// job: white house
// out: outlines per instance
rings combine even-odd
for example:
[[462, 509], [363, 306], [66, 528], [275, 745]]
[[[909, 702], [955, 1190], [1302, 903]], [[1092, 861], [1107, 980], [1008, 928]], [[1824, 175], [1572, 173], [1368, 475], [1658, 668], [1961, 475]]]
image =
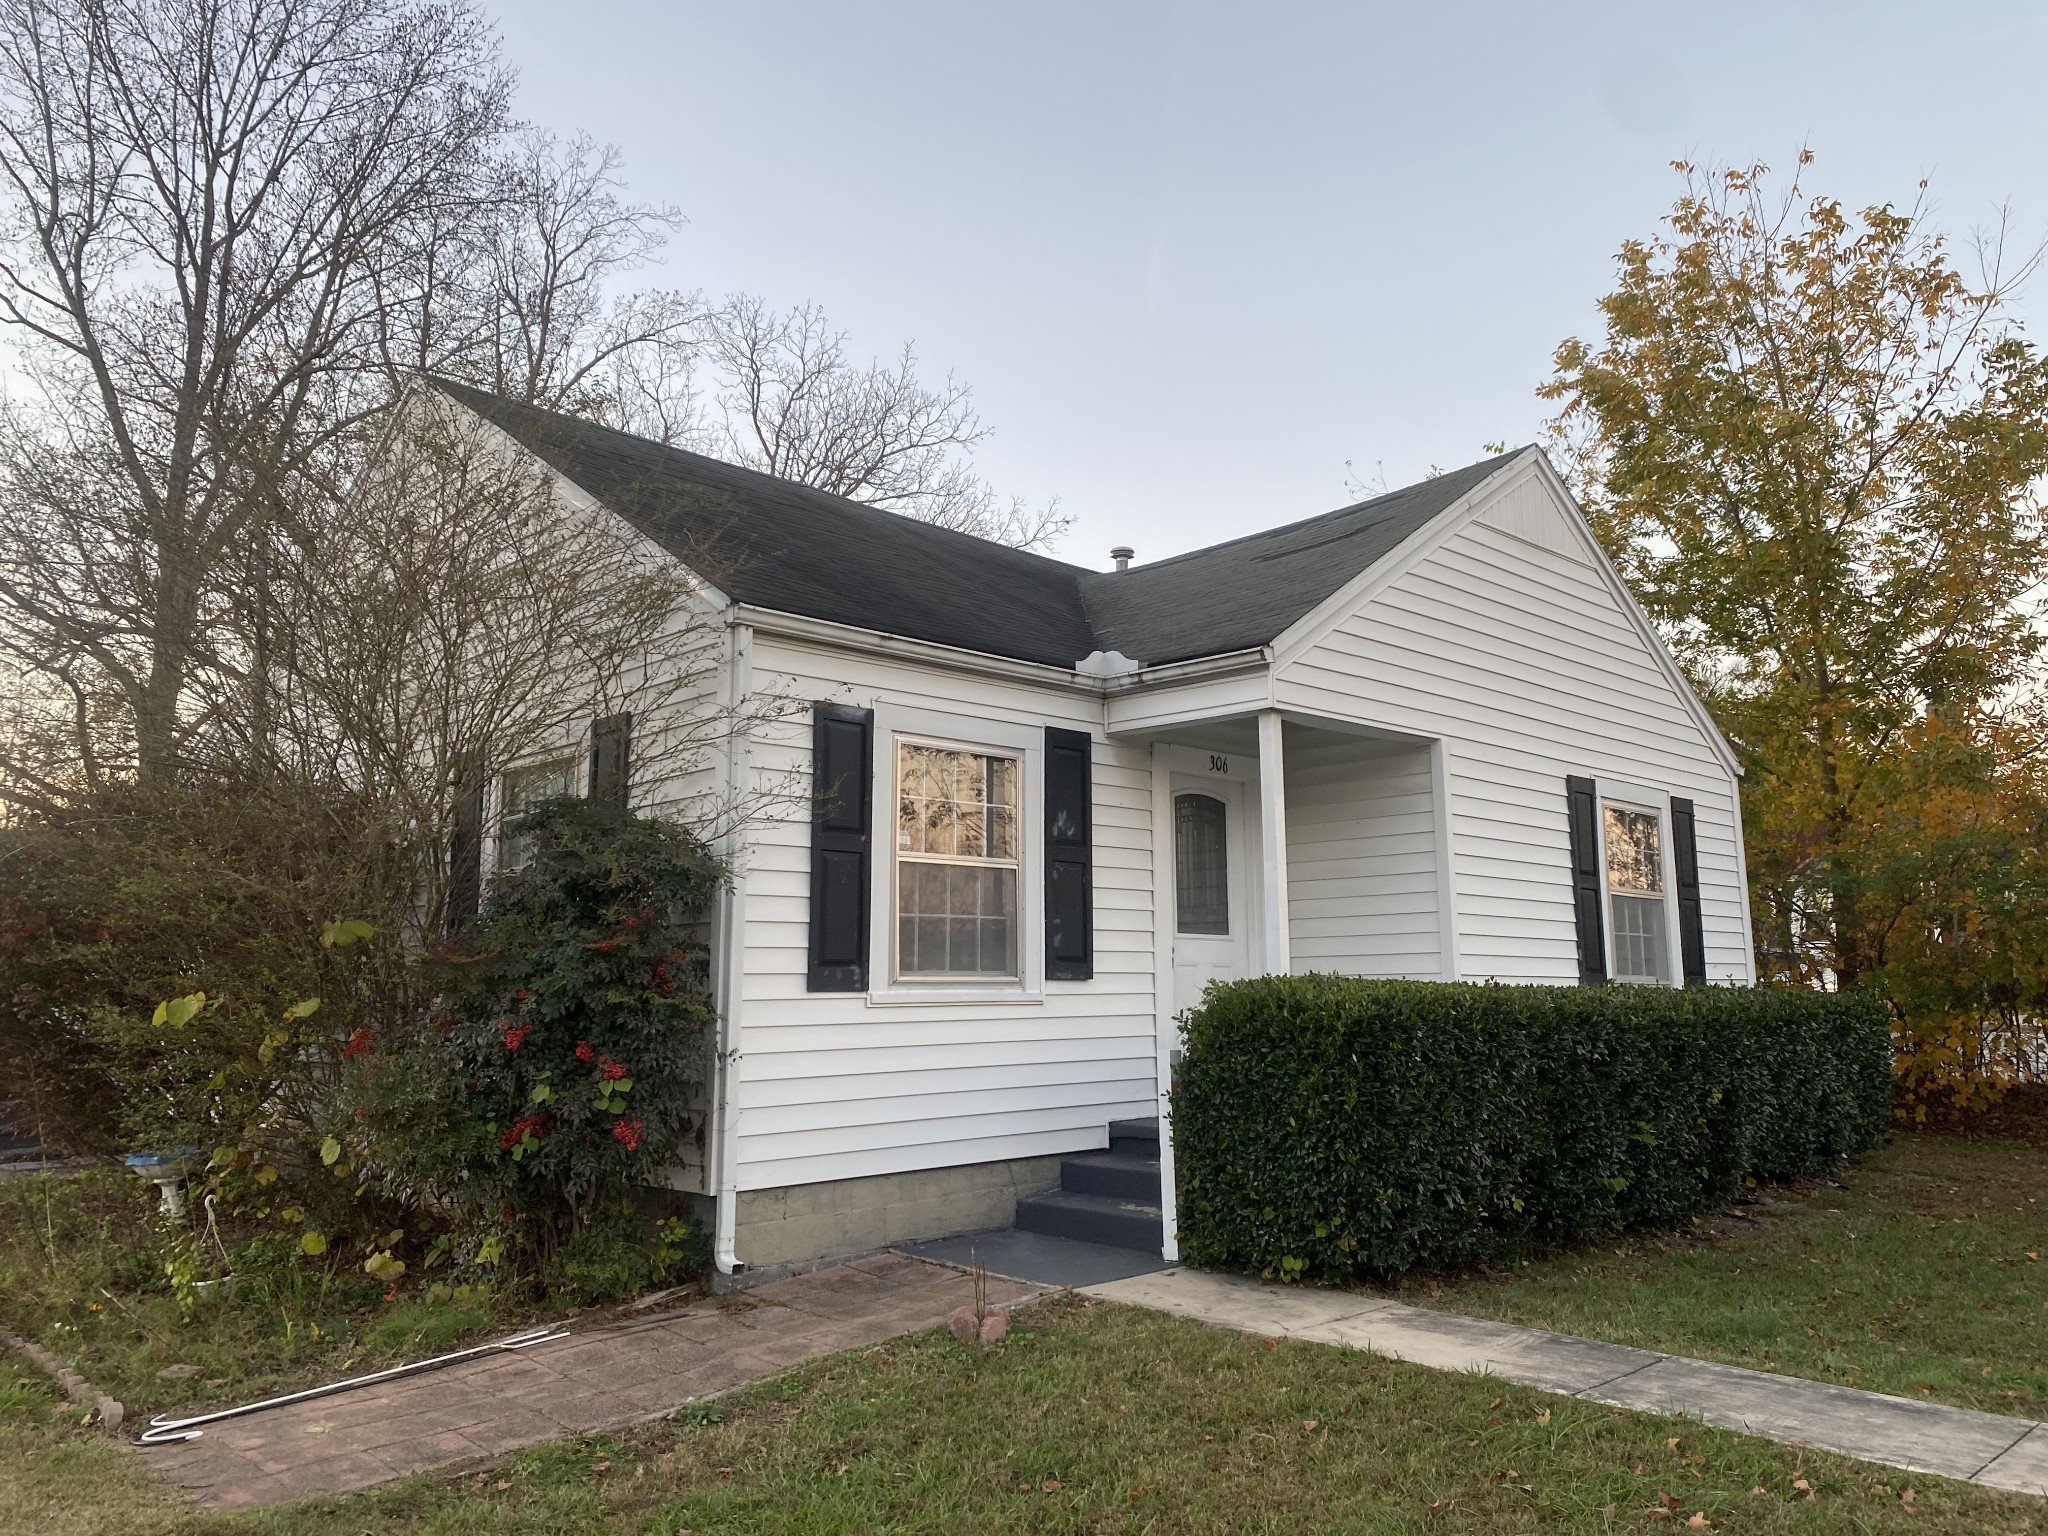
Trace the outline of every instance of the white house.
[[[1170, 1136], [1146, 1194], [1128, 1184], [1135, 1158], [1103, 1155], [1112, 1121], [1165, 1118], [1178, 1018], [1211, 979], [1285, 971], [1533, 983], [1753, 981], [1736, 762], [1540, 451], [1529, 447], [1336, 511], [1169, 559], [1100, 572], [994, 545], [702, 457], [450, 385], [449, 395], [552, 467], [570, 504], [608, 508], [695, 572], [724, 643], [716, 686], [731, 701], [768, 686], [814, 706], [734, 737], [715, 768], [728, 790], [802, 782], [816, 814], [755, 821], [729, 838], [734, 886], [718, 920], [719, 1082], [703, 1163], [679, 1178], [713, 1203], [719, 1269], [758, 1271], [1009, 1222], [1017, 1203], [1047, 1227], [1174, 1251]], [[581, 752], [545, 774], [625, 773], [617, 718], [601, 723], [594, 769]], [[635, 804], [673, 803], [677, 785], [634, 781]]]

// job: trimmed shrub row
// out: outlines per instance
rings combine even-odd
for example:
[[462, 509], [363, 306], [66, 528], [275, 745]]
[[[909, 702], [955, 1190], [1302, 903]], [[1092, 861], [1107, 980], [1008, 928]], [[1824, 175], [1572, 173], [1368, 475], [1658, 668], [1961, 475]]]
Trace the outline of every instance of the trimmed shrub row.
[[1891, 1079], [1887, 1016], [1875, 997], [1775, 989], [1511, 986], [1378, 981], [1313, 974], [1214, 984], [1189, 1019], [1186, 1052], [1172, 1096], [1181, 1254], [1191, 1262], [1277, 1275], [1345, 1280], [1506, 1259], [1625, 1227], [1675, 1225], [1722, 1201], [1748, 1176], [1779, 1178], [1824, 1172], [1884, 1135]]

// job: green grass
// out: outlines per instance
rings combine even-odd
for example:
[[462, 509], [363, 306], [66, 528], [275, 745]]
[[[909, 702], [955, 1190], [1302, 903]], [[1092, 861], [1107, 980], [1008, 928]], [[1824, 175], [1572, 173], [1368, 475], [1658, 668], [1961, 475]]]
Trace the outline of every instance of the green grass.
[[[514, 1314], [483, 1301], [428, 1300], [424, 1286], [410, 1279], [395, 1300], [385, 1302], [386, 1286], [359, 1271], [360, 1254], [334, 1253], [318, 1264], [293, 1255], [242, 1276], [234, 1298], [181, 1311], [163, 1269], [168, 1247], [152, 1216], [155, 1192], [123, 1169], [105, 1168], [70, 1176], [8, 1175], [0, 1179], [0, 1327], [31, 1337], [64, 1358], [99, 1389], [121, 1400], [132, 1418], [193, 1405], [243, 1401], [403, 1358], [417, 1358], [511, 1326]], [[197, 1367], [198, 1375], [165, 1382], [157, 1373], [169, 1366]]]
[[1316, 1345], [1271, 1342], [1131, 1309], [1055, 1302], [1024, 1313], [1006, 1344], [973, 1354], [938, 1334], [831, 1360], [621, 1439], [537, 1447], [491, 1469], [243, 1517], [195, 1513], [149, 1482], [132, 1457], [53, 1423], [48, 1406], [0, 1403], [0, 1523], [53, 1536], [117, 1530], [135, 1536], [357, 1536], [361, 1533], [775, 1533], [1163, 1533], [1685, 1531], [1696, 1512], [1716, 1531], [1766, 1533], [2016, 1532], [2041, 1529], [2042, 1505], [1723, 1433]]
[[1725, 1220], [1694, 1233], [1636, 1237], [1498, 1273], [1402, 1287], [1428, 1304], [1605, 1340], [2021, 1416], [2048, 1417], [2048, 1147], [1908, 1135], [1863, 1158], [1832, 1182], [1799, 1191], [1777, 1191], [1746, 1210], [1755, 1227]]

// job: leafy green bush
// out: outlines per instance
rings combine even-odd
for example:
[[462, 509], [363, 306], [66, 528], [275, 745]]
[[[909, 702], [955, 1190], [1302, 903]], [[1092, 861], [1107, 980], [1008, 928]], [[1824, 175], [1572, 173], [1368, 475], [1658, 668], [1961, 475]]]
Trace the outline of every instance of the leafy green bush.
[[341, 1050], [356, 1031], [407, 1009], [417, 987], [403, 935], [405, 907], [388, 867], [391, 826], [361, 802], [287, 779], [224, 783], [199, 779], [147, 789], [112, 786], [0, 833], [0, 1005], [0, 1096], [54, 1147], [79, 1152], [198, 1150], [222, 1211], [277, 1222], [290, 1210], [327, 1233], [389, 1228], [394, 1212], [365, 1207], [319, 1157], [322, 1141], [348, 1113], [341, 1100]]
[[1724, 1198], [1745, 1176], [1786, 1177], [1819, 1172], [1882, 1138], [1888, 1111], [1891, 1061], [1886, 1014], [1874, 997], [1774, 989], [1507, 986], [1375, 981], [1312, 974], [1213, 984], [1192, 1016], [1173, 1100], [1180, 1250], [1192, 1262], [1274, 1274], [1346, 1279], [1496, 1260], [1626, 1227], [1678, 1223]]
[[456, 1256], [475, 1265], [523, 1259], [548, 1276], [592, 1291], [652, 1282], [689, 1247], [633, 1209], [632, 1192], [675, 1164], [696, 1128], [710, 1062], [708, 971], [700, 927], [723, 870], [690, 832], [595, 801], [562, 799], [543, 804], [512, 825], [533, 856], [520, 871], [493, 878], [479, 917], [432, 966], [440, 991], [423, 1021], [392, 1039], [362, 1033], [343, 1047], [359, 1102], [358, 1115], [331, 1150], [338, 1163], [352, 1162], [406, 1205], [454, 1217]]

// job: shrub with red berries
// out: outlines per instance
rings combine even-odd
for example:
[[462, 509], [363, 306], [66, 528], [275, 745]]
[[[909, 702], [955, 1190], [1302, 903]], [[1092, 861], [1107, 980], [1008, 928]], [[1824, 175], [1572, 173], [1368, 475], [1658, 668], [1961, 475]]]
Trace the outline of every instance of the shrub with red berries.
[[410, 1040], [383, 1041], [351, 1062], [379, 1131], [374, 1171], [395, 1186], [471, 1211], [478, 1230], [495, 1229], [544, 1256], [588, 1231], [602, 1212], [620, 1210], [630, 1189], [657, 1182], [696, 1131], [694, 1114], [708, 1076], [713, 1018], [699, 927], [724, 873], [702, 844], [682, 828], [586, 800], [558, 800], [529, 812], [516, 829], [535, 851], [521, 871], [492, 879], [479, 918], [448, 944], [434, 966], [440, 989]]

